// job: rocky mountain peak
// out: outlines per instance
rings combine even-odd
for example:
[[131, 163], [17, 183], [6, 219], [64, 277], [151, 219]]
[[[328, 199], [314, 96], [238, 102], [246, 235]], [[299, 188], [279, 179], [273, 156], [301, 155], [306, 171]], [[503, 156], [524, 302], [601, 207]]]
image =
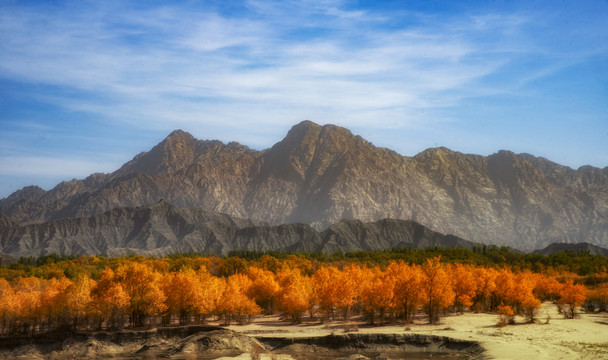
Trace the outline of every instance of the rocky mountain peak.
[[[585, 240], [601, 245], [608, 244], [608, 168], [583, 167], [575, 170], [532, 155], [501, 151], [489, 156], [466, 154], [440, 147], [429, 149], [411, 158], [377, 147], [342, 127], [303, 121], [292, 128], [283, 140], [266, 150], [255, 151], [236, 143], [223, 144], [219, 141], [197, 140], [184, 131], [176, 130], [149, 151], [139, 155], [112, 174], [95, 174], [84, 180], [64, 182], [48, 192], [36, 187], [25, 188], [0, 201], [0, 210], [12, 219], [30, 223], [66, 218], [81, 218], [98, 214], [113, 208], [147, 206], [165, 198], [176, 206], [175, 212], [184, 207], [197, 206], [242, 218], [273, 223], [306, 223], [320, 230], [345, 218], [372, 221], [387, 217], [406, 220], [412, 219], [436, 230], [476, 241], [490, 241], [523, 249], [541, 248], [552, 242]], [[154, 207], [162, 215], [167, 204], [161, 203]]]
[[516, 185], [521, 186], [528, 184], [544, 184], [546, 182], [545, 178], [539, 170], [529, 161], [524, 156], [520, 156], [510, 151], [501, 150], [496, 153], [488, 156], [488, 170], [489, 174], [496, 182], [501, 183], [507, 186], [512, 187]]
[[41, 197], [45, 195], [46, 191], [38, 186], [30, 185], [32, 186], [27, 186], [13, 193], [9, 197], [0, 200], [0, 204], [7, 203], [14, 203], [22, 200], [31, 201], [38, 201]]
[[161, 142], [150, 150], [149, 152], [145, 152], [138, 155], [132, 160], [124, 165], [116, 172], [120, 175], [141, 172], [150, 175], [155, 175], [172, 172], [180, 169], [192, 163], [195, 159], [198, 141], [190, 134], [181, 130], [175, 130]]

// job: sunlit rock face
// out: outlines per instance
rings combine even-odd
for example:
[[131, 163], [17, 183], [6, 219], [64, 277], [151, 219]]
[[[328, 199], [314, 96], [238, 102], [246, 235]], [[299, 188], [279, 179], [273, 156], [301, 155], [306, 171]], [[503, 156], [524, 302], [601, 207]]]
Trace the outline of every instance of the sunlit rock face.
[[600, 169], [587, 166], [575, 170], [532, 155], [500, 151], [487, 157], [460, 153], [444, 148], [431, 148], [411, 157], [402, 156], [391, 150], [377, 147], [346, 129], [331, 125], [322, 126], [306, 121], [293, 127], [284, 139], [269, 149], [257, 151], [236, 143], [198, 140], [179, 129], [149, 151], [140, 154], [112, 174], [94, 174], [83, 180], [65, 181], [49, 191], [34, 187], [27, 187], [0, 201], [0, 210], [15, 221], [38, 222], [95, 216], [115, 208], [145, 206], [165, 199], [178, 207], [198, 207], [240, 218], [277, 224], [288, 223], [305, 223], [320, 231], [344, 219], [355, 219], [367, 222], [388, 218], [413, 220], [439, 232], [482, 243], [512, 246], [524, 250], [540, 249], [554, 242], [586, 242], [608, 247], [608, 168]]

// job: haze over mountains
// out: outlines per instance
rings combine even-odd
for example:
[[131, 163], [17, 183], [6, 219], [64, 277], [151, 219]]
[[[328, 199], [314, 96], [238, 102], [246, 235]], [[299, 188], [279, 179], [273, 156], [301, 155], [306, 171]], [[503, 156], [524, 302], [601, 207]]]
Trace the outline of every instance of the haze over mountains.
[[[532, 155], [503, 151], [487, 156], [463, 154], [444, 148], [431, 148], [411, 157], [402, 156], [390, 150], [377, 147], [343, 128], [331, 125], [322, 126], [306, 121], [293, 127], [282, 141], [267, 150], [257, 151], [237, 143], [197, 140], [183, 131], [175, 131], [151, 150], [140, 154], [112, 174], [94, 174], [83, 180], [65, 181], [49, 191], [33, 186], [24, 188], [0, 201], [0, 209], [6, 216], [0, 217], [2, 251], [6, 253], [23, 253], [16, 247], [7, 247], [7, 229], [25, 228], [23, 223], [53, 222], [44, 226], [60, 228], [59, 224], [90, 224], [117, 212], [132, 211], [118, 208], [155, 207], [162, 198], [179, 208], [198, 208], [171, 210], [209, 214], [204, 209], [229, 215], [230, 221], [241, 224], [235, 228], [250, 228], [260, 222], [276, 225], [298, 223], [311, 224], [300, 231], [316, 233], [343, 219], [356, 219], [366, 223], [389, 218], [415, 221], [435, 231], [480, 243], [505, 245], [524, 250], [540, 249], [554, 242], [565, 243], [587, 242], [608, 247], [608, 170], [585, 166], [575, 170]], [[154, 231], [137, 241], [155, 243]], [[181, 246], [176, 243], [157, 243], [156, 247]], [[30, 235], [31, 241], [21, 237], [21, 242], [47, 240]], [[99, 243], [90, 249], [103, 249]], [[71, 245], [52, 245], [69, 249]]]
[[241, 219], [199, 208], [178, 208], [161, 199], [157, 204], [133, 208], [119, 208], [88, 218], [64, 219], [42, 224], [12, 224], [0, 227], [0, 243], [4, 252], [15, 255], [78, 254], [97, 254], [107, 256], [124, 256], [132, 254], [163, 256], [168, 254], [197, 252], [209, 254], [226, 254], [231, 250], [265, 250], [311, 252], [355, 251], [400, 248], [424, 248], [434, 246], [472, 248], [475, 244], [453, 236], [436, 233], [413, 221], [385, 219], [374, 223], [363, 223], [357, 220], [343, 220], [320, 233], [307, 224], [294, 224], [274, 225], [255, 223], [249, 220]]

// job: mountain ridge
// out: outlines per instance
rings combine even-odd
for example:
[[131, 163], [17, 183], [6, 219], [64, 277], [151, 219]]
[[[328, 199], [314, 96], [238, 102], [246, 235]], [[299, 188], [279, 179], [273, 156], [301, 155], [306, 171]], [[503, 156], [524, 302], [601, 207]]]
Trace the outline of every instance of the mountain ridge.
[[113, 173], [92, 175], [84, 179], [63, 182], [47, 192], [37, 187], [26, 187], [0, 201], [0, 210], [15, 220], [32, 223], [93, 216], [115, 208], [144, 206], [165, 199], [179, 207], [198, 206], [235, 217], [267, 222], [271, 224], [306, 223], [321, 231], [344, 218], [359, 219], [366, 222], [389, 218], [413, 220], [441, 233], [448, 233], [477, 242], [490, 242], [525, 250], [540, 249], [554, 242], [590, 242], [602, 246], [608, 245], [608, 167], [603, 169], [585, 166], [575, 170], [539, 157], [502, 150], [488, 156], [461, 153], [442, 147], [427, 149], [412, 157], [403, 156], [389, 149], [378, 147], [344, 128], [305, 121], [294, 126], [282, 140], [268, 149], [258, 151], [234, 142], [226, 144], [216, 140], [198, 140], [184, 131], [176, 130], [149, 151], [140, 153]]
[[[178, 208], [164, 200], [154, 204], [133, 208], [118, 208], [87, 218], [67, 218], [41, 224], [22, 224], [11, 221], [0, 221], [0, 252], [14, 257], [25, 256], [39, 256], [51, 254], [68, 255], [82, 255], [124, 256], [134, 254], [149, 256], [163, 256], [176, 253], [198, 252], [208, 254], [225, 255], [232, 250], [242, 250], [308, 252], [321, 252], [379, 250], [401, 247], [422, 248], [434, 246], [472, 248], [476, 244], [454, 236], [436, 233], [410, 220], [385, 219], [374, 223], [364, 223], [358, 220], [343, 220], [320, 232], [303, 223], [272, 225], [232, 217], [200, 208]], [[0, 220], [7, 217], [0, 212]]]

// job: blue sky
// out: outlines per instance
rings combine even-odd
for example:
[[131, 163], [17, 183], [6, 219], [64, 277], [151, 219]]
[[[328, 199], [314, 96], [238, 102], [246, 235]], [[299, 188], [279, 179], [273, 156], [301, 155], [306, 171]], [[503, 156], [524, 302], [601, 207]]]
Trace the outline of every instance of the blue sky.
[[312, 1], [154, 1], [148, 2], [112, 1], [0, 1], [0, 199], [28, 184], [36, 184], [48, 190], [61, 181], [84, 177], [93, 172], [111, 172], [140, 152], [148, 150], [178, 127], [199, 138], [238, 142], [260, 150], [280, 141], [291, 126], [306, 119], [322, 124], [331, 123], [346, 127], [374, 143], [411, 156], [429, 147], [444, 146], [460, 152], [488, 155], [501, 149], [531, 153], [574, 168], [587, 164], [608, 167], [608, 1]]

